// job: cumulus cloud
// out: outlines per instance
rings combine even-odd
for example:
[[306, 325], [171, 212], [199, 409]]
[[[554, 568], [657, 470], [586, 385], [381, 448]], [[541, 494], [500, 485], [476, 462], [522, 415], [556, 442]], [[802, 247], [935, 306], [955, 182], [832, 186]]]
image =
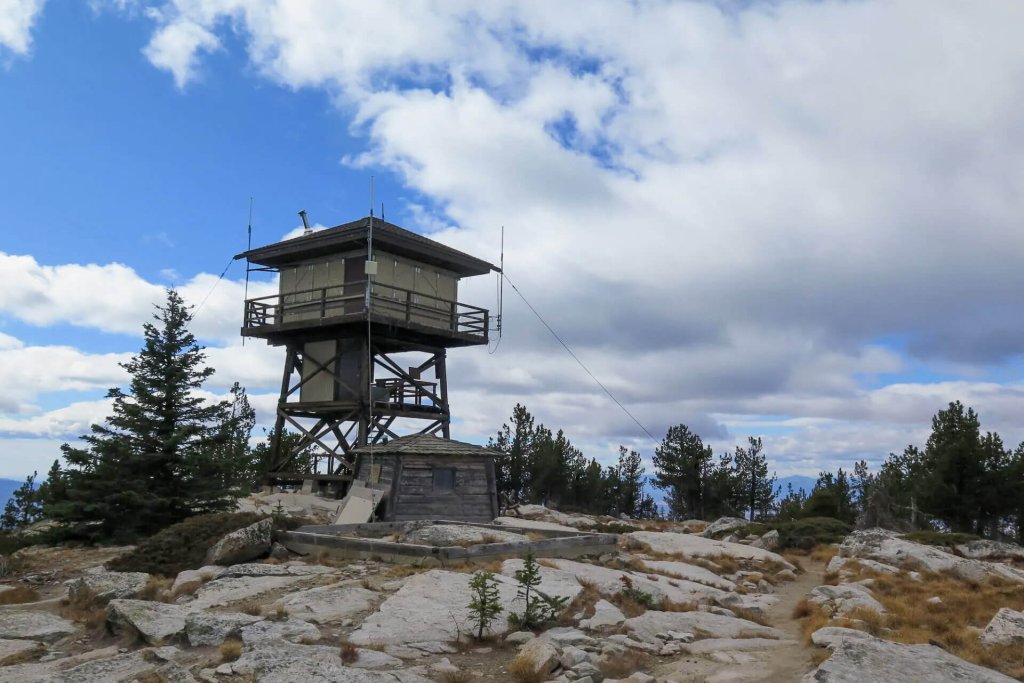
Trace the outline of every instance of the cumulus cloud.
[[46, 0], [0, 0], [0, 46], [6, 48], [15, 54], [22, 55], [27, 54], [31, 46], [32, 38], [31, 32], [35, 23], [42, 12]]
[[[416, 227], [457, 248], [497, 262], [499, 226], [505, 225], [507, 274], [600, 378], [656, 435], [676, 422], [689, 422], [722, 447], [760, 429], [792, 470], [812, 471], [854, 457], [883, 454], [919, 437], [930, 415], [955, 398], [975, 403], [987, 427], [1004, 429], [1010, 442], [1024, 398], [1012, 373], [1024, 328], [1017, 301], [1023, 290], [1024, 134], [1024, 44], [1018, 38], [1024, 6], [995, 0], [969, 4], [925, 1], [731, 3], [457, 2], [297, 3], [280, 0], [167, 0], [150, 13], [156, 31], [145, 54], [182, 88], [201, 72], [202, 53], [220, 49], [222, 32], [238, 34], [257, 73], [289, 88], [321, 87], [343, 107], [367, 145], [343, 163], [391, 169], [431, 205], [410, 208]], [[616, 440], [651, 448], [636, 425], [608, 401], [506, 287], [505, 336], [497, 353], [463, 349], [450, 354], [452, 399], [462, 437], [483, 438], [500, 424], [516, 401], [523, 401], [545, 422], [609, 454]], [[107, 329], [133, 328], [158, 291], [122, 265], [41, 267], [25, 257], [4, 257], [0, 274], [13, 273], [13, 294], [0, 307], [34, 325], [60, 320]], [[225, 344], [236, 334], [241, 283], [224, 281], [196, 319], [204, 334]], [[138, 300], [70, 305], [81, 282], [119, 277]], [[460, 298], [478, 304], [494, 300], [493, 280], [465, 281]], [[907, 380], [906, 372], [959, 367], [952, 381]], [[182, 286], [190, 301], [201, 301], [214, 277], [207, 274]], [[275, 364], [271, 351], [260, 352], [252, 373], [269, 383]], [[985, 384], [971, 377], [1002, 370], [1004, 379]]]

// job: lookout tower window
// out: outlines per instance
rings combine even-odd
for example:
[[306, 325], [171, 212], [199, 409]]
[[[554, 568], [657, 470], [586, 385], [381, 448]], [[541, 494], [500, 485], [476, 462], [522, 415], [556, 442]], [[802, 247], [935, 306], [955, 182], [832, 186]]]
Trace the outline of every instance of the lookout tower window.
[[445, 468], [433, 468], [433, 491], [454, 491], [455, 487], [455, 468], [443, 467]]

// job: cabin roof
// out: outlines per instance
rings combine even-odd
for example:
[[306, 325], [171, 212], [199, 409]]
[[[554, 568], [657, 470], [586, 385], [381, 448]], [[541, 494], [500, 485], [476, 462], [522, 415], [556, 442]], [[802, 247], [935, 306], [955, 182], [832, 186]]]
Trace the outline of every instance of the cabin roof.
[[[394, 455], [405, 454], [446, 456], [455, 455], [485, 457], [494, 457], [495, 450], [469, 443], [446, 439], [431, 434], [416, 434], [401, 437], [382, 444], [373, 444], [372, 449], [373, 455]], [[372, 447], [368, 445], [353, 449], [352, 453], [369, 455]]]
[[[369, 216], [348, 223], [246, 251], [233, 257], [237, 259], [246, 258], [249, 262], [268, 267], [278, 267], [313, 258], [365, 247], [368, 239], [370, 220]], [[396, 225], [373, 218], [373, 245], [395, 254], [409, 257], [427, 263], [445, 268], [462, 276], [482, 275], [497, 269], [492, 264]]]

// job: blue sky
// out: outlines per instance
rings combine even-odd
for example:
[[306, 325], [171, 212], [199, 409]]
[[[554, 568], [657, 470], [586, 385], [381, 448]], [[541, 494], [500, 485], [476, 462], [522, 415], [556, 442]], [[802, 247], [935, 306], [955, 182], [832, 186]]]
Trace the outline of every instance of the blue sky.
[[[244, 245], [249, 197], [254, 196], [253, 243], [274, 242], [297, 226], [299, 208], [323, 226], [365, 216], [371, 174], [388, 219], [495, 262], [501, 225], [505, 225], [508, 273], [595, 372], [654, 434], [685, 421], [721, 450], [760, 434], [779, 474], [812, 474], [924, 441], [930, 416], [954, 399], [966, 401], [1010, 444], [1023, 440], [1024, 366], [1020, 350], [1024, 196], [1023, 49], [1014, 29], [1024, 17], [1016, 3], [846, 2], [711, 3], [701, 2], [288, 3], [281, 0], [9, 0], [0, 5], [0, 371], [0, 478], [46, 469], [60, 445], [105, 415], [104, 389], [124, 380], [116, 364], [138, 349], [140, 326], [164, 285], [176, 284], [193, 304], [209, 296], [195, 323], [218, 372], [213, 394], [237, 379], [248, 387], [264, 420], [272, 409], [281, 359], [274, 350], [238, 339], [244, 271], [236, 262], [218, 285], [215, 277]], [[506, 335], [497, 354], [474, 348], [453, 353], [450, 371], [457, 438], [483, 442], [519, 403], [603, 460], [623, 443], [650, 457], [653, 445], [561, 350], [518, 300], [506, 298]], [[480, 277], [462, 290], [470, 303], [493, 306], [493, 280]]]

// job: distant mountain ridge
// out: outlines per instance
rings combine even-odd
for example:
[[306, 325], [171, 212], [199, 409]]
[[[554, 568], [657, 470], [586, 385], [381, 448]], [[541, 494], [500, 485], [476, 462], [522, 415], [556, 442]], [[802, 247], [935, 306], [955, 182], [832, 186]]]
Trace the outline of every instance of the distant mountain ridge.
[[9, 500], [12, 496], [14, 491], [20, 487], [25, 481], [21, 481], [6, 479], [0, 479], [0, 510], [1, 512]]

